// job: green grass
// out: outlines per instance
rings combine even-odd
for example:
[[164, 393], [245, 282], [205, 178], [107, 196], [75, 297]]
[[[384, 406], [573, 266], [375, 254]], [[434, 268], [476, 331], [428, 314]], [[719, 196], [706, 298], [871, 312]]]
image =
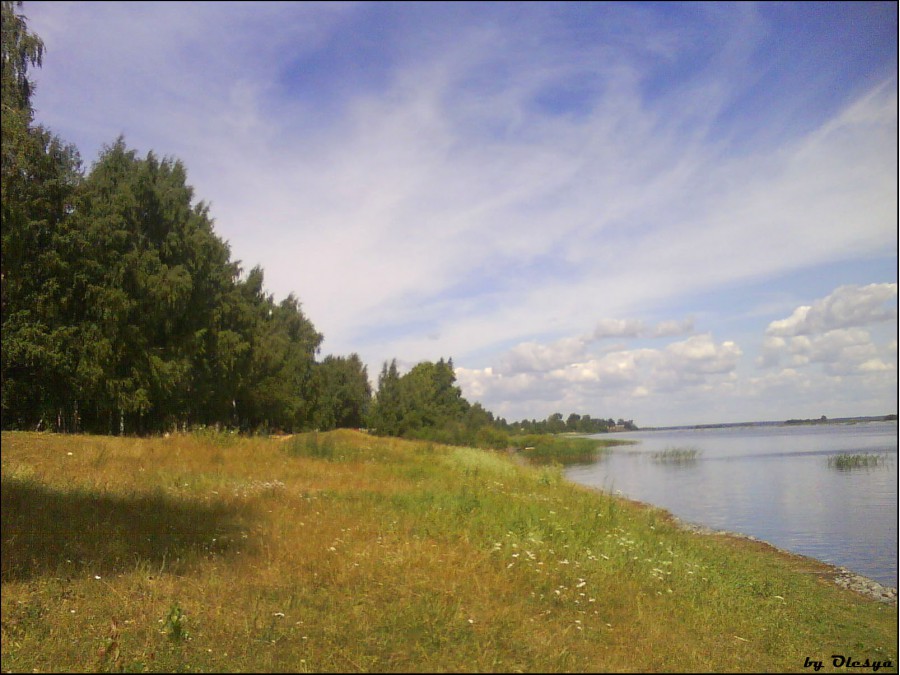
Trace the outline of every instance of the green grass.
[[859, 468], [875, 467], [884, 464], [886, 457], [882, 455], [870, 453], [864, 454], [853, 454], [846, 453], [842, 454], [834, 455], [828, 457], [828, 466], [834, 468], [841, 470], [847, 470]]
[[2, 437], [2, 667], [4, 671], [249, 672], [477, 671], [494, 672], [722, 671], [801, 672], [806, 658], [822, 661], [830, 672], [832, 653], [896, 664], [897, 611], [834, 585], [832, 567], [745, 540], [692, 534], [677, 528], [666, 513], [566, 482], [558, 464], [523, 466], [506, 453], [382, 438], [344, 431], [283, 439], [202, 437], [190, 434], [144, 439], [4, 433]]

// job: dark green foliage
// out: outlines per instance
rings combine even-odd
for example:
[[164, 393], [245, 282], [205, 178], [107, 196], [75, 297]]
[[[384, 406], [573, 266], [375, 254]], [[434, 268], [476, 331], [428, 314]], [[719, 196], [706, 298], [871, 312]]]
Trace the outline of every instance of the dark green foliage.
[[2, 247], [0, 251], [0, 310], [2, 314], [2, 355], [0, 361], [3, 424], [7, 426], [24, 421], [23, 410], [31, 416], [48, 417], [55, 412], [59, 419], [63, 392], [74, 388], [77, 362], [71, 348], [78, 342], [77, 332], [66, 320], [66, 301], [71, 270], [60, 251], [68, 245], [70, 237], [68, 222], [73, 206], [74, 193], [80, 179], [80, 160], [76, 151], [43, 128], [31, 125], [33, 114], [31, 99], [33, 88], [27, 73], [29, 66], [40, 65], [44, 46], [38, 37], [28, 32], [25, 20], [16, 10], [20, 3], [2, 2], [2, 190]]
[[33, 112], [31, 105], [31, 96], [35, 87], [28, 77], [28, 68], [41, 65], [44, 48], [42, 39], [27, 30], [26, 17], [16, 10], [22, 7], [22, 2], [12, 2], [6, 0], [2, 1], [2, 37], [0, 71], [0, 80], [2, 80], [2, 107], [3, 117], [10, 115], [21, 115], [22, 119], [15, 123], [27, 125], [31, 120]]
[[402, 434], [401, 421], [403, 414], [403, 404], [400, 387], [400, 377], [395, 358], [389, 365], [385, 363], [379, 376], [378, 383], [377, 395], [372, 405], [369, 426], [380, 435], [392, 435], [397, 436]]
[[630, 421], [619, 420], [618, 424], [614, 419], [593, 418], [589, 415], [579, 415], [572, 412], [563, 423], [562, 413], [554, 413], [545, 420], [524, 420], [507, 424], [509, 430], [518, 433], [532, 433], [536, 434], [559, 433], [565, 432], [587, 434], [604, 433], [618, 427], [630, 430], [637, 430], [636, 426]]
[[328, 356], [314, 367], [314, 392], [316, 399], [314, 419], [316, 427], [323, 430], [342, 428], [359, 428], [365, 426], [371, 398], [371, 390], [366, 367], [355, 352], [348, 357]]
[[426, 361], [419, 363], [401, 377], [398, 372], [396, 360], [384, 365], [379, 379], [377, 395], [373, 404], [370, 425], [378, 434], [404, 436], [446, 442], [457, 442], [464, 437], [466, 416], [471, 406], [462, 396], [459, 387], [455, 385], [455, 374], [451, 358], [448, 362], [441, 359], [436, 363]]
[[586, 461], [595, 454], [596, 443], [584, 439], [554, 440], [552, 435], [566, 432], [589, 434], [606, 432], [616, 423], [612, 420], [594, 419], [589, 415], [571, 414], [565, 422], [561, 413], [554, 413], [545, 420], [508, 423], [502, 418], [498, 419], [478, 403], [469, 403], [456, 385], [452, 359], [419, 363], [402, 377], [399, 373], [396, 359], [383, 365], [369, 419], [369, 427], [379, 435], [394, 435], [449, 444], [498, 449], [531, 447], [521, 438], [525, 434], [534, 434], [530, 438], [542, 446], [533, 459], [569, 457], [570, 461]]
[[[182, 163], [168, 159], [158, 160], [152, 152], [142, 160], [120, 140], [104, 150], [90, 174], [74, 188], [74, 206], [54, 222], [45, 242], [37, 241], [39, 226], [32, 218], [22, 234], [3, 228], [23, 262], [4, 253], [4, 269], [23, 270], [29, 260], [37, 260], [37, 269], [17, 273], [4, 288], [4, 362], [4, 416], [11, 415], [9, 426], [51, 426], [109, 432], [160, 430], [188, 424], [221, 424], [250, 429], [292, 429], [309, 424], [312, 416], [311, 382], [315, 353], [322, 340], [292, 295], [278, 303], [263, 291], [263, 272], [257, 267], [241, 280], [239, 265], [229, 260], [229, 248], [214, 233], [206, 205], [195, 203]], [[31, 285], [11, 283], [21, 278]]]
[[254, 268], [244, 279], [226, 244], [215, 235], [206, 204], [196, 202], [183, 165], [178, 160], [157, 158], [151, 151], [142, 159], [120, 139], [104, 150], [88, 175], [83, 176], [78, 152], [41, 127], [32, 126], [30, 66], [41, 65], [42, 41], [29, 32], [16, 3], [3, 2], [2, 277], [2, 415], [4, 428], [50, 428], [63, 431], [147, 432], [201, 424], [256, 430], [303, 428], [314, 423], [313, 368], [321, 338], [292, 295], [278, 304], [264, 292], [262, 269]]

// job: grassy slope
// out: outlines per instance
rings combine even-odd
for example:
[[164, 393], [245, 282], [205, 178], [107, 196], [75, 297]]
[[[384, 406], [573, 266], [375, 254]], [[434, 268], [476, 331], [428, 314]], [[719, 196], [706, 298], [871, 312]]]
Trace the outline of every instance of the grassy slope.
[[826, 581], [828, 567], [808, 559], [782, 554], [752, 542], [690, 534], [672, 526], [666, 514], [567, 483], [556, 468], [523, 468], [500, 454], [340, 432], [283, 440], [182, 437], [139, 439], [12, 433], [2, 435], [2, 670], [251, 671], [803, 671], [807, 656], [831, 669], [831, 654], [897, 663], [897, 609], [865, 599]]

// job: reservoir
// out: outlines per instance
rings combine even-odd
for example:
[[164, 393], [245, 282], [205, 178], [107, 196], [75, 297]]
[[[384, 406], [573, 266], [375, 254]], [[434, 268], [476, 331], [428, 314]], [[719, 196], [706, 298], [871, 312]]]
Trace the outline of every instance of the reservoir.
[[[896, 589], [898, 582], [898, 428], [896, 420], [859, 423], [799, 425], [769, 424], [712, 428], [688, 428], [617, 433], [614, 437], [638, 442], [612, 448], [593, 463], [568, 467], [564, 475], [572, 481], [666, 509], [683, 520], [708, 527], [750, 535], [784, 549], [840, 566]], [[839, 455], [878, 455], [877, 463], [851, 468], [839, 468]], [[610, 438], [607, 433], [595, 437]]]

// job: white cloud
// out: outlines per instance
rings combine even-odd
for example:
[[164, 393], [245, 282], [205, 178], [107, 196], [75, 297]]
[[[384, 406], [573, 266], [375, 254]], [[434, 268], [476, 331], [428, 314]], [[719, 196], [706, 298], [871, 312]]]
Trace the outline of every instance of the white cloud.
[[602, 319], [597, 324], [593, 334], [593, 339], [601, 339], [609, 337], [636, 337], [644, 332], [644, 325], [642, 321], [630, 319]]
[[656, 337], [670, 337], [688, 334], [694, 330], [694, 321], [691, 317], [680, 321], [672, 320], [662, 321], [655, 326], [651, 332], [651, 336]]
[[497, 372], [504, 374], [511, 374], [527, 372], [542, 372], [554, 369], [571, 363], [579, 358], [583, 357], [585, 346], [584, 341], [578, 338], [564, 338], [550, 345], [543, 345], [531, 342], [520, 344], [513, 348], [500, 361], [501, 365]]
[[[894, 159], [882, 150], [895, 135], [896, 97], [888, 86], [875, 89], [817, 131], [778, 150], [728, 156], [712, 137], [716, 116], [734, 94], [735, 71], [702, 70], [691, 83], [705, 103], [664, 96], [652, 107], [643, 98], [640, 54], [652, 43], [671, 58], [691, 41], [660, 22], [648, 36], [643, 13], [630, 17], [627, 49], [606, 51], [607, 61], [571, 50], [560, 56], [500, 25], [460, 25], [452, 43], [396, 61], [381, 89], [345, 92], [335, 116], [310, 128], [304, 103], [275, 100], [285, 66], [338, 37], [356, 9], [275, 4], [214, 11], [203, 5], [163, 6], [135, 21], [124, 5], [99, 13], [64, 4], [57, 27], [47, 33], [49, 70], [55, 50], [82, 56], [52, 72], [92, 84], [86, 95], [68, 96], [65, 79], [41, 76], [40, 92], [47, 89], [51, 124], [77, 119], [82, 129], [103, 118], [109, 126], [105, 141], [124, 129], [130, 142], [183, 156], [201, 197], [212, 202], [217, 228], [232, 244], [235, 256], [265, 269], [267, 285], [280, 297], [293, 290], [335, 350], [359, 349], [372, 327], [429, 320], [444, 339], [417, 348], [464, 354], [487, 340], [503, 341], [529, 332], [535, 315], [558, 331], [573, 334], [583, 313], [615, 313], [732, 280], [764, 275], [834, 257], [870, 251], [894, 239], [895, 205]], [[535, 93], [578, 74], [606, 85], [605, 93], [581, 116], [552, 115], [533, 107]], [[488, 268], [500, 271], [487, 336], [481, 306], [456, 304], [450, 317], [439, 298], [449, 287]], [[719, 46], [731, 67], [744, 71], [760, 26], [752, 11], [718, 19], [740, 28]], [[473, 91], [463, 86], [500, 64], [511, 74]], [[852, 228], [836, 222], [835, 214], [854, 213]], [[169, 53], [190, 53], [191, 59], [168, 61]], [[541, 34], [539, 17], [524, 24]]]
[[842, 286], [826, 297], [815, 302], [810, 306], [802, 306], [797, 308], [790, 317], [770, 323], [766, 332], [767, 336], [798, 336], [825, 332], [831, 329], [862, 326], [898, 319], [896, 306], [886, 307], [885, 303], [897, 298], [897, 283], [881, 283], [864, 286]]
[[[525, 402], [543, 409], [554, 407], [605, 415], [607, 410], [627, 408], [634, 401], [649, 399], [657, 401], [669, 394], [693, 389], [710, 390], [729, 385], [743, 351], [732, 341], [716, 342], [709, 333], [690, 337], [683, 341], [671, 343], [660, 349], [639, 348], [615, 350], [599, 355], [588, 355], [581, 339], [562, 340], [548, 347], [532, 343], [515, 347], [501, 361], [508, 364], [524, 354], [533, 357], [526, 361], [514, 361], [528, 368], [526, 372], [517, 373], [510, 369], [496, 370], [490, 367], [482, 369], [457, 368], [457, 377], [464, 394], [488, 402], [504, 414], [511, 414]], [[578, 349], [566, 350], [576, 344]], [[551, 352], [554, 358], [544, 358]]]
[[[556, 9], [537, 4], [509, 16], [502, 5], [483, 9], [475, 19], [461, 10], [425, 23], [413, 8], [396, 24], [388, 9], [350, 3], [33, 3], [25, 8], [48, 48], [38, 79], [37, 117], [93, 158], [94, 149], [124, 132], [129, 145], [183, 158], [198, 197], [211, 203], [217, 233], [229, 241], [235, 258], [264, 267], [267, 287], [279, 298], [294, 291], [325, 340], [325, 353], [359, 353], [376, 374], [382, 361], [397, 356], [407, 362], [453, 355], [465, 392], [493, 409], [518, 415], [555, 403], [618, 416], [638, 398], [647, 414], [677, 407], [668, 394], [702, 390], [732, 397], [747, 339], [719, 340], [720, 327], [695, 336], [693, 319], [669, 320], [683, 299], [724, 290], [739, 296], [743, 283], [776, 280], [819, 265], [895, 255], [897, 244], [897, 97], [895, 68], [841, 90], [830, 113], [798, 116], [805, 92], [785, 91], [783, 105], [753, 107], [746, 87], [770, 84], [755, 60], [771, 29], [755, 5], [729, 13], [706, 7], [697, 16], [703, 23], [671, 22], [649, 7], [633, 5], [610, 14], [614, 27], [589, 46], [556, 40]], [[809, 368], [889, 379], [897, 348], [851, 331], [896, 318], [896, 283], [844, 287], [768, 326], [758, 362], [771, 368], [785, 363], [806, 377]], [[334, 43], [353, 62], [367, 14], [384, 11], [379, 18], [395, 32], [381, 40], [383, 64], [356, 63], [384, 70], [365, 86], [330, 70]], [[588, 92], [579, 111], [562, 110], [555, 93], [574, 83]], [[689, 72], [671, 86], [658, 78], [681, 68]], [[727, 300], [707, 317], [730, 312]], [[654, 338], [656, 350], [631, 343]], [[692, 62], [698, 43], [708, 58]], [[436, 2], [414, 7], [427, 15]]]
[[896, 337], [881, 344], [867, 328], [880, 328], [884, 324], [897, 321], [896, 306], [885, 306], [897, 297], [897, 284], [883, 283], [863, 286], [842, 286], [827, 296], [808, 305], [799, 306], [788, 318], [771, 322], [767, 329], [758, 363], [762, 367], [776, 367], [786, 360], [794, 368], [819, 365], [826, 374], [834, 376], [863, 375], [878, 373], [889, 374], [896, 366]]
[[885, 362], [878, 358], [873, 358], [861, 363], [858, 368], [861, 373], [869, 374], [872, 373], [887, 373], [896, 372], [896, 364], [885, 363]]
[[709, 374], [725, 373], [734, 369], [738, 360], [742, 354], [741, 350], [733, 341], [725, 341], [717, 345], [709, 334], [690, 337], [687, 341], [671, 344], [666, 348], [667, 360], [671, 368], [682, 371]]

